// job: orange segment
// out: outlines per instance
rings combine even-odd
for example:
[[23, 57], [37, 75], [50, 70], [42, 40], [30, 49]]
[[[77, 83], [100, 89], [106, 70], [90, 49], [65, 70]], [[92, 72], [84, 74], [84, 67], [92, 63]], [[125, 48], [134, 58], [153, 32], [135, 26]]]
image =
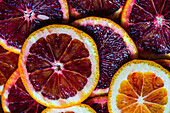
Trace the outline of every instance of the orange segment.
[[148, 94], [152, 91], [159, 88], [164, 86], [164, 84], [161, 78], [160, 77], [156, 77], [156, 75], [154, 73], [150, 72], [145, 72], [144, 75], [143, 89], [142, 92], [143, 90], [143, 95], [141, 96], [146, 96]]
[[147, 106], [143, 104], [144, 105], [140, 105], [142, 106], [141, 112], [142, 110], [142, 113], [151, 113], [151, 112], [147, 107]]
[[137, 102], [137, 100], [131, 97], [129, 97], [123, 94], [118, 94], [116, 97], [117, 106], [120, 110], [121, 109], [136, 102]]
[[163, 105], [156, 104], [152, 103], [142, 103], [147, 106], [147, 107], [150, 111], [152, 113], [163, 113], [165, 108]]
[[135, 92], [134, 90], [130, 84], [127, 80], [123, 80], [120, 85], [120, 87], [118, 91], [120, 91], [118, 92], [134, 98], [138, 98], [138, 96]]
[[163, 88], [158, 88], [160, 89], [155, 90], [147, 95], [144, 99], [146, 101], [159, 104], [164, 105], [166, 105], [168, 101], [167, 92], [166, 88], [162, 87]]
[[127, 78], [127, 79], [137, 94], [140, 96], [141, 94], [143, 82], [143, 73], [141, 72], [136, 72], [129, 74]]
[[126, 107], [121, 110], [121, 113], [134, 113], [134, 112], [138, 105], [138, 103], [133, 103], [135, 104], [132, 104]]
[[95, 43], [91, 37], [83, 32], [73, 27], [65, 25], [51, 25], [40, 29], [31, 34], [25, 42], [20, 56], [19, 65], [19, 69], [23, 83], [30, 95], [38, 102], [48, 107], [54, 107], [58, 108], [69, 107], [80, 103], [86, 99], [91, 93], [97, 85], [99, 77], [99, 60], [97, 48]]

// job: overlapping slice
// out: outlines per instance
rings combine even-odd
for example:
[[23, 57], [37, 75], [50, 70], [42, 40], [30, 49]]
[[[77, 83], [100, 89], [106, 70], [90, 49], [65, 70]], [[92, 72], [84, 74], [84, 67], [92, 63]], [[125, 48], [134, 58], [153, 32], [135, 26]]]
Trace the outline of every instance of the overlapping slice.
[[4, 85], [13, 72], [17, 69], [18, 65], [18, 59], [19, 55], [12, 52], [10, 52], [6, 50], [1, 46], [0, 47], [0, 95], [1, 95]]
[[96, 111], [89, 106], [85, 104], [78, 104], [80, 105], [76, 105], [71, 107], [59, 109], [53, 108], [47, 108], [41, 112], [44, 113], [96, 113]]
[[57, 23], [67, 23], [68, 21], [69, 15], [67, 1], [65, 0], [49, 0], [51, 1], [45, 0], [18, 0], [0, 0], [0, 45], [1, 45], [6, 49], [13, 52], [18, 53], [19, 53], [22, 46], [24, 42], [30, 33], [32, 33], [34, 30], [46, 25]]
[[96, 97], [90, 98], [83, 102], [84, 103], [91, 106], [97, 113], [108, 113], [108, 108], [107, 103], [108, 97], [106, 96], [98, 96]]
[[99, 60], [97, 48], [95, 43], [91, 37], [83, 32], [73, 27], [65, 25], [51, 25], [42, 28], [38, 30], [31, 34], [25, 42], [20, 55], [19, 60], [19, 69], [23, 83], [26, 88], [28, 92], [35, 100], [44, 105], [48, 107], [55, 107], [60, 108], [72, 106], [82, 102], [90, 95], [95, 88], [98, 82], [99, 78]]
[[109, 112], [112, 113], [116, 112], [117, 113], [121, 112], [122, 113], [166, 113], [170, 112], [170, 107], [169, 109], [170, 104], [169, 100], [170, 94], [169, 96], [170, 88], [169, 84], [170, 82], [170, 72], [158, 64], [152, 61], [142, 60], [133, 60], [123, 65], [115, 74], [111, 82], [110, 88], [108, 96], [108, 104]]
[[95, 16], [106, 17], [111, 19], [115, 19], [114, 20], [118, 18], [119, 17], [121, 13], [126, 0], [67, 0], [69, 5], [70, 13], [71, 16], [77, 19], [80, 18], [90, 16]]
[[10, 77], [6, 83], [2, 94], [1, 97], [3, 111], [6, 113], [37, 113], [41, 113], [45, 108], [45, 107], [35, 101], [28, 93], [25, 89], [23, 84], [22, 83], [18, 70], [16, 70]]
[[170, 59], [170, 12], [169, 7], [170, 1], [168, 0], [127, 0], [123, 11], [122, 12], [121, 22], [123, 27], [127, 30], [131, 37], [133, 39], [137, 46], [141, 57], [151, 59], [163, 58], [167, 58]]
[[158, 59], [153, 61], [155, 61], [155, 62], [161, 65], [169, 71], [170, 71], [170, 60], [168, 59]]
[[92, 94], [91, 96], [98, 95], [100, 95], [108, 92], [109, 87], [111, 79], [116, 71], [125, 63], [131, 60], [132, 59], [137, 58], [138, 54], [136, 47], [134, 43], [127, 33], [118, 25], [112, 21], [108, 19], [104, 18], [94, 17], [88, 17], [81, 19], [77, 20], [70, 24], [84, 31], [90, 35], [95, 41], [97, 45], [99, 53], [100, 69], [100, 77], [99, 82], [95, 90]]

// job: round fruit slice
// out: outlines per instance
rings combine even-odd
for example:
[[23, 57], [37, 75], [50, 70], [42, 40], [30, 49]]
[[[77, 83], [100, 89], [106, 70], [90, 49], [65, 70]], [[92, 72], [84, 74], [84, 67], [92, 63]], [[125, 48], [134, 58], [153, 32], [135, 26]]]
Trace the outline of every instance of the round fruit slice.
[[39, 28], [43, 26], [48, 25], [54, 23], [67, 23], [68, 21], [69, 15], [67, 1], [65, 0], [16, 0], [0, 0], [0, 45], [1, 45], [6, 49], [13, 52], [18, 53], [19, 53], [21, 49], [24, 42], [30, 33]]
[[97, 113], [109, 113], [108, 110], [107, 102], [108, 98], [107, 96], [100, 96], [98, 97], [94, 97], [86, 100], [84, 103], [91, 106]]
[[0, 95], [1, 95], [4, 85], [13, 72], [17, 69], [18, 65], [18, 59], [19, 55], [12, 52], [10, 52], [6, 50], [1, 46], [0, 47]]
[[100, 77], [98, 84], [96, 88], [93, 92], [91, 96], [103, 94], [108, 92], [109, 87], [111, 79], [116, 71], [125, 63], [132, 59], [137, 58], [137, 50], [135, 45], [131, 38], [129, 36], [119, 25], [108, 19], [96, 17], [88, 17], [81, 19], [77, 20], [70, 24], [84, 31], [90, 35], [95, 41], [97, 45], [99, 53]]
[[61, 109], [51, 108], [47, 108], [41, 112], [44, 113], [96, 113], [96, 111], [89, 106], [85, 104], [79, 104], [81, 105], [77, 105], [70, 107]]
[[36, 113], [41, 113], [45, 108], [45, 107], [38, 103], [29, 95], [25, 89], [23, 84], [22, 83], [18, 70], [16, 70], [10, 77], [6, 83], [2, 94], [1, 96], [2, 106], [5, 113]]
[[125, 64], [117, 71], [112, 79], [110, 86], [108, 97], [108, 108], [110, 113], [140, 113], [169, 113], [170, 111], [170, 100], [169, 102], [170, 94], [170, 72], [158, 64], [153, 61], [143, 60], [134, 60]]
[[168, 59], [158, 59], [153, 61], [155, 61], [155, 62], [159, 64], [165, 68], [169, 71], [170, 71], [170, 60]]
[[170, 59], [170, 12], [169, 8], [170, 1], [168, 0], [127, 0], [124, 9], [122, 13], [121, 21], [122, 25], [128, 32], [136, 44], [139, 51], [139, 55], [144, 58], [152, 59], [161, 58], [166, 58]]
[[86, 99], [92, 92], [95, 88], [98, 82], [99, 76], [99, 61], [97, 48], [95, 43], [91, 37], [83, 32], [73, 27], [65, 25], [51, 25], [42, 28], [38, 30], [31, 34], [25, 42], [21, 51], [19, 59], [19, 68], [22, 80], [27, 90], [32, 97], [40, 103], [48, 107], [55, 107], [60, 108], [72, 106], [80, 103]]
[[83, 17], [85, 17], [90, 16], [88, 15], [95, 16], [106, 17], [114, 20], [118, 18], [119, 18], [119, 17], [121, 13], [126, 0], [67, 0], [69, 5], [70, 13], [70, 15], [76, 19]]

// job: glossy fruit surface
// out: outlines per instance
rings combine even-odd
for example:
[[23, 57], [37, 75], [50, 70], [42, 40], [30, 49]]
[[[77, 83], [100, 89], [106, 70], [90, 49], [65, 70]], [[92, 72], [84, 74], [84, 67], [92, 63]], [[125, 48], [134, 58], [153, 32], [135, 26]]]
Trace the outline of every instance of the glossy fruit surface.
[[86, 99], [92, 92], [96, 86], [98, 82], [99, 76], [99, 61], [97, 48], [95, 43], [91, 37], [85, 33], [73, 27], [66, 25], [49, 25], [38, 30], [31, 34], [25, 42], [21, 51], [19, 59], [19, 69], [23, 83], [30, 95], [37, 101], [43, 105], [50, 107], [55, 107], [60, 108], [72, 106], [80, 103]]
[[10, 113], [8, 112], [13, 113], [41, 113], [41, 111], [45, 109], [45, 107], [35, 101], [28, 93], [24, 87], [24, 85], [22, 83], [18, 70], [16, 70], [11, 76], [8, 80], [6, 84], [5, 85], [1, 98], [2, 99], [2, 103], [3, 111], [6, 113]]
[[170, 59], [170, 9], [169, 11], [170, 7], [169, 8], [170, 1], [168, 0], [127, 0], [126, 4], [122, 13], [121, 21], [122, 25], [129, 34], [136, 44], [139, 51], [140, 56], [144, 58], [150, 59], [165, 58]]
[[170, 94], [169, 96], [170, 88], [169, 84], [170, 82], [170, 72], [164, 68], [160, 65], [152, 61], [144, 60], [133, 60], [123, 65], [115, 74], [111, 82], [108, 98], [108, 104], [109, 112], [112, 113], [132, 113], [130, 112], [137, 113], [143, 113], [141, 112], [148, 113], [166, 113], [170, 112], [170, 107], [169, 109], [170, 104], [169, 100]]
[[77, 20], [70, 24], [84, 31], [90, 35], [94, 40], [96, 42], [99, 53], [99, 57], [100, 77], [98, 84], [96, 88], [91, 95], [91, 96], [100, 95], [107, 93], [109, 88], [110, 82], [115, 72], [125, 63], [133, 59], [138, 57], [138, 52], [134, 43], [127, 33], [117, 24], [109, 19], [97, 17], [88, 17], [81, 19]]
[[8, 50], [16, 53], [20, 53], [20, 51], [24, 42], [30, 33], [31, 33], [35, 30], [43, 26], [56, 23], [67, 23], [69, 18], [68, 6], [66, 0], [49, 0], [51, 1], [45, 0], [0, 0], [0, 43], [4, 48]]

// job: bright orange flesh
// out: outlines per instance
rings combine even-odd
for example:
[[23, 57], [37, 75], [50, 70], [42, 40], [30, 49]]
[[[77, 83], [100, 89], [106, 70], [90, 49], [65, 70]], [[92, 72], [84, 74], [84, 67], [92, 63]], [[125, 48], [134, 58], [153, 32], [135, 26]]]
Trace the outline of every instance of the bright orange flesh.
[[122, 81], [119, 89], [119, 93], [116, 98], [117, 106], [121, 111], [121, 113], [134, 113], [132, 112], [139, 113], [148, 112], [150, 111], [152, 113], [163, 113], [164, 109], [164, 105], [166, 105], [168, 101], [167, 92], [166, 88], [164, 88], [164, 84], [161, 78], [156, 76], [155, 74], [151, 72], [147, 72], [143, 73], [144, 72], [136, 71], [138, 72], [133, 72], [129, 74], [127, 78], [129, 80], [124, 80]]

